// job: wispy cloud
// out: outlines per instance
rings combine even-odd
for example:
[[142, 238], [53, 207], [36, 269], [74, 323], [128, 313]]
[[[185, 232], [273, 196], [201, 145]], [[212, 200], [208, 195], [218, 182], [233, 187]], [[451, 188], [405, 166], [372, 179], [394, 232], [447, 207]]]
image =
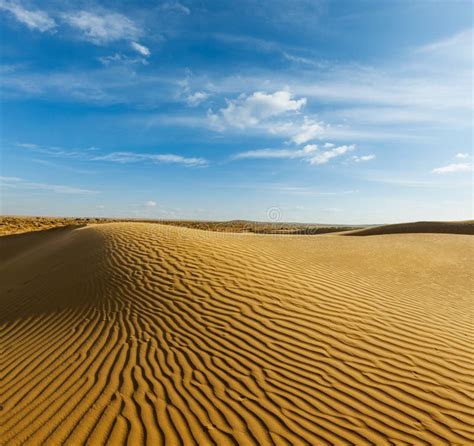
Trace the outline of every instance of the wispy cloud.
[[247, 184], [242, 184], [234, 185], [231, 187], [236, 188], [270, 191], [293, 195], [312, 196], [341, 196], [354, 194], [360, 191], [356, 189], [326, 190], [322, 190], [311, 186], [304, 186], [291, 184], [277, 183], [255, 183]]
[[66, 149], [61, 147], [51, 146], [47, 147], [32, 143], [16, 143], [15, 146], [22, 149], [30, 150], [36, 154], [40, 154], [58, 158], [79, 159], [83, 159], [87, 158], [91, 156], [90, 154], [96, 152], [98, 149], [94, 147], [90, 147], [82, 149]]
[[192, 88], [191, 80], [192, 78], [192, 74], [189, 70], [185, 78], [178, 81], [177, 83], [181, 90], [176, 93], [175, 97], [179, 100], [183, 100], [190, 107], [196, 107], [207, 100], [210, 96], [210, 94], [202, 89], [196, 90]]
[[364, 171], [363, 176], [359, 177], [365, 181], [391, 185], [398, 187], [405, 187], [409, 189], [415, 188], [428, 189], [465, 188], [471, 186], [471, 181], [462, 178], [461, 176], [455, 180], [451, 177], [447, 178], [442, 175], [421, 176], [418, 174], [408, 172], [388, 171], [375, 170], [373, 171]]
[[304, 160], [313, 165], [318, 165], [325, 164], [332, 159], [343, 155], [354, 150], [355, 150], [355, 145], [344, 145], [337, 147], [328, 143], [328, 145], [323, 146], [326, 150], [320, 150], [319, 145], [311, 144], [307, 145], [300, 149], [262, 149], [238, 153], [233, 158], [234, 160], [245, 159], [294, 159], [299, 158]]
[[[143, 35], [143, 31], [135, 22], [125, 15], [115, 12], [102, 9], [97, 11], [82, 10], [78, 11], [71, 10], [56, 14], [59, 24], [63, 23], [78, 31], [81, 38], [97, 45], [106, 45], [112, 42], [129, 39], [131, 48], [145, 58], [151, 55], [150, 49], [136, 40]], [[58, 28], [58, 22], [52, 17], [52, 13], [42, 10], [34, 10], [26, 9], [20, 2], [13, 0], [0, 0], [0, 10], [8, 11], [20, 22], [33, 29], [43, 32]], [[117, 53], [112, 56], [101, 57], [101, 61], [105, 64], [115, 61], [128, 62], [140, 62], [145, 63], [145, 59], [135, 60]]]
[[458, 60], [462, 58], [464, 62], [472, 57], [472, 42], [474, 37], [472, 28], [463, 30], [445, 38], [417, 48], [415, 49], [415, 53], [419, 55], [419, 54], [431, 56], [441, 56], [445, 58], [454, 59]]
[[189, 167], [205, 166], [209, 163], [204, 158], [196, 157], [185, 157], [173, 154], [147, 154], [132, 152], [113, 152], [108, 154], [94, 157], [90, 160], [97, 161], [108, 161], [123, 164], [147, 161], [158, 164], [162, 163], [169, 164], [178, 164]]
[[199, 91], [196, 92], [191, 94], [190, 94], [186, 97], [186, 101], [189, 106], [194, 107], [198, 106], [199, 105], [206, 100], [209, 96], [209, 94], [205, 92]]
[[145, 46], [133, 41], [131, 43], [131, 47], [140, 54], [145, 57], [149, 57], [151, 54], [150, 50]]
[[376, 158], [377, 157], [373, 154], [369, 154], [371, 155], [353, 156], [352, 159], [353, 161], [358, 162], [364, 162], [372, 160]]
[[[105, 72], [92, 71], [67, 73], [55, 71], [43, 76], [38, 73], [16, 71], [3, 76], [2, 82], [5, 90], [25, 95], [40, 95], [50, 97], [60, 93], [64, 99], [104, 104], [123, 102], [140, 106], [160, 103], [174, 98], [193, 106], [203, 102], [201, 94], [216, 97], [238, 97], [229, 101], [226, 106], [211, 111], [206, 123], [217, 128], [230, 127], [260, 130], [275, 134], [287, 130], [295, 142], [305, 144], [324, 132], [332, 131], [330, 138], [335, 137], [336, 125], [328, 126], [321, 121], [344, 123], [349, 130], [360, 135], [360, 139], [369, 138], [371, 133], [383, 138], [390, 133], [377, 131], [379, 127], [407, 125], [412, 127], [421, 123], [431, 123], [446, 127], [456, 125], [471, 126], [472, 102], [470, 96], [464, 93], [471, 88], [472, 68], [472, 30], [467, 30], [440, 41], [409, 51], [399, 63], [389, 66], [346, 65], [333, 62], [322, 63], [316, 73], [314, 69], [269, 73], [265, 71], [252, 75], [244, 72], [238, 76], [224, 69], [193, 77], [193, 84], [183, 97], [176, 93], [178, 80], [173, 76], [166, 80], [155, 75], [138, 76], [134, 69], [117, 71], [107, 65]], [[123, 14], [102, 10], [69, 11], [58, 15], [58, 20], [65, 20], [85, 39], [98, 44], [104, 44], [119, 40], [127, 40], [147, 49], [138, 39], [144, 34], [142, 26]], [[300, 112], [304, 105], [306, 118], [293, 116], [288, 122], [271, 122], [282, 116], [274, 115], [266, 118], [260, 114], [259, 107], [251, 108], [258, 100], [257, 94], [265, 95], [262, 102], [274, 101], [285, 92], [286, 87], [297, 99], [286, 100], [298, 103], [298, 110], [289, 110], [289, 114]], [[130, 59], [118, 53], [100, 58], [106, 64], [111, 65], [115, 62], [136, 63], [146, 59]], [[167, 2], [162, 7], [167, 10], [181, 9], [178, 2]], [[446, 70], [447, 62], [456, 54], [456, 70]], [[316, 116], [314, 109], [322, 106], [324, 114]], [[0, 0], [0, 5], [11, 5], [16, 3]], [[140, 56], [148, 57], [135, 48]], [[182, 118], [182, 123], [191, 121]], [[369, 129], [360, 127], [370, 125]]]
[[[378, 133], [377, 128], [390, 127], [407, 128], [429, 123], [444, 127], [462, 126], [470, 127], [472, 123], [472, 102], [470, 96], [464, 93], [471, 89], [472, 70], [472, 30], [467, 30], [406, 55], [397, 65], [373, 66], [338, 64], [334, 62], [321, 65], [316, 74], [313, 69], [299, 70], [294, 74], [290, 71], [283, 74], [275, 73], [271, 76], [231, 76], [221, 79], [213, 80], [212, 85], [215, 93], [239, 91], [245, 93], [252, 89], [259, 89], [264, 85], [267, 90], [278, 90], [284, 85], [289, 87], [294, 95], [307, 98], [306, 115], [311, 116], [312, 106], [329, 105], [322, 116], [325, 120], [342, 121], [349, 125], [353, 131], [359, 127], [370, 125], [371, 133]], [[455, 70], [446, 68], [456, 66]]]
[[356, 149], [354, 145], [343, 145], [317, 154], [309, 160], [310, 164], [314, 164], [318, 165], [326, 163], [332, 159], [338, 157]]
[[128, 151], [119, 151], [102, 154], [101, 150], [95, 147], [91, 147], [83, 149], [67, 149], [55, 147], [45, 147], [29, 143], [20, 143], [16, 146], [38, 153], [53, 157], [71, 159], [94, 162], [109, 162], [121, 164], [126, 164], [144, 162], [150, 162], [156, 164], [175, 164], [187, 167], [199, 167], [207, 166], [208, 162], [205, 158], [199, 157], [185, 157], [180, 155], [167, 153], [163, 154], [143, 153]]
[[307, 158], [311, 157], [314, 152], [318, 149], [317, 145], [308, 145], [301, 149], [296, 150], [288, 149], [262, 149], [247, 151], [236, 154], [236, 155], [232, 158], [236, 160], [241, 159], [286, 159], [303, 158]]
[[470, 163], [453, 163], [446, 166], [441, 167], [433, 169], [431, 173], [440, 174], [461, 173], [472, 172], [473, 170], [473, 165]]
[[103, 12], [79, 11], [77, 12], [68, 12], [63, 15], [63, 19], [72, 27], [80, 31], [83, 38], [93, 43], [100, 45], [106, 44], [118, 40], [136, 40], [142, 33], [135, 23], [123, 14], [112, 12]]
[[136, 57], [131, 57], [125, 54], [119, 53], [115, 53], [110, 55], [98, 57], [98, 61], [105, 66], [110, 67], [116, 65], [132, 65], [137, 64], [148, 65], [148, 60], [147, 62], [146, 56], [141, 55]]
[[153, 107], [166, 101], [172, 101], [176, 93], [180, 89], [176, 76], [152, 73], [138, 75], [135, 64], [143, 62], [144, 58], [139, 56], [134, 58], [118, 53], [108, 56], [104, 56], [99, 59], [105, 65], [99, 68], [89, 69], [72, 69], [61, 71], [40, 72], [30, 71], [26, 65], [12, 66], [7, 66], [0, 78], [0, 83], [3, 95], [7, 95], [14, 98], [39, 97], [49, 100], [57, 100], [68, 102], [85, 103], [102, 107], [120, 103], [139, 108], [144, 106]]
[[4, 188], [22, 189], [31, 190], [39, 190], [52, 192], [56, 193], [67, 194], [94, 194], [98, 193], [98, 191], [62, 185], [51, 184], [32, 182], [21, 178], [15, 177], [1, 176], [0, 179], [1, 186]]
[[371, 106], [373, 105], [343, 107], [335, 110], [327, 114], [329, 118], [350, 122], [354, 125], [387, 126], [395, 127], [406, 126], [416, 126], [428, 124], [435, 124], [438, 126], [470, 126], [471, 122], [469, 113], [462, 113], [463, 107], [451, 107], [452, 111], [451, 113], [442, 112], [438, 107], [426, 105], [396, 105], [389, 105]]
[[192, 13], [191, 12], [190, 8], [177, 1], [173, 1], [175, 2], [165, 2], [160, 5], [160, 9], [163, 11], [180, 13], [185, 15], [189, 15]]
[[[461, 173], [472, 172], [474, 164], [467, 162], [455, 162], [444, 166], [433, 169], [430, 173], [439, 174], [444, 174]], [[458, 160], [465, 160], [469, 158], [469, 154], [465, 153], [458, 153], [453, 157]]]
[[325, 132], [325, 124], [322, 122], [318, 122], [312, 119], [305, 116], [302, 123], [298, 123], [292, 122], [288, 128], [293, 135], [291, 139], [297, 144], [303, 144], [307, 142], [312, 140], [321, 135]]
[[284, 186], [280, 187], [276, 187], [271, 190], [274, 190], [294, 195], [309, 196], [322, 196], [320, 197], [329, 196], [342, 196], [355, 194], [359, 193], [359, 190], [353, 189], [333, 191], [318, 190], [310, 187], [286, 187]]
[[33, 10], [23, 7], [20, 2], [13, 0], [0, 0], [0, 10], [8, 11], [13, 15], [15, 19], [29, 28], [35, 30], [42, 32], [53, 30], [56, 26], [56, 22], [47, 12], [40, 10]]

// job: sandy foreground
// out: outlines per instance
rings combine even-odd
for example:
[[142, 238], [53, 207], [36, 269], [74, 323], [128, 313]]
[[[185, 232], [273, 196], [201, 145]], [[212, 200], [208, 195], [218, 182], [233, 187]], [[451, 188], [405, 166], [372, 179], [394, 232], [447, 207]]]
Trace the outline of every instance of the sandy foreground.
[[336, 445], [443, 444], [466, 445], [474, 443], [473, 422], [473, 283], [474, 236], [446, 234], [403, 234], [351, 237], [337, 235], [291, 236], [220, 233], [146, 223], [108, 223], [75, 229], [61, 229], [0, 238], [0, 445], [112, 444], [147, 445]]

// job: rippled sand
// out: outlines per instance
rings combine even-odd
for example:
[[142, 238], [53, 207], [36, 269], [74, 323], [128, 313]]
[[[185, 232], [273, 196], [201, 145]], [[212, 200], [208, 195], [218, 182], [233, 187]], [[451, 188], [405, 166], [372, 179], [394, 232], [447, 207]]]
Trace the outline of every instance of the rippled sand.
[[474, 238], [467, 235], [437, 234], [406, 234], [348, 238], [339, 235], [287, 236], [221, 233], [143, 223], [113, 223], [0, 238], [0, 443], [8, 445], [38, 444], [222, 445], [471, 444], [473, 440], [473, 280]]

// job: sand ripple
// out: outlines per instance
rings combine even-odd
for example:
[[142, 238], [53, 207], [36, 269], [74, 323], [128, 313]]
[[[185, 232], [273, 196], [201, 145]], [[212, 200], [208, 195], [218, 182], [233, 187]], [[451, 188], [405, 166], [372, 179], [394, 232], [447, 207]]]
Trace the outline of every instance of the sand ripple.
[[414, 234], [383, 237], [298, 236], [292, 237], [210, 233], [190, 229], [141, 223], [115, 223], [39, 235], [32, 241], [20, 235], [0, 263], [0, 444], [9, 445], [37, 444], [262, 445], [470, 444], [474, 441], [472, 392], [473, 388], [472, 278], [473, 242], [471, 236]]

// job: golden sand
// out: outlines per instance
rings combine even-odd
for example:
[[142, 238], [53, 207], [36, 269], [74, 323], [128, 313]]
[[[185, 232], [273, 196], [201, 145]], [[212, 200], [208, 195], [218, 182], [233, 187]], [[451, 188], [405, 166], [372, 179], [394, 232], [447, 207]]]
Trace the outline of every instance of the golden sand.
[[0, 441], [1, 445], [119, 444], [140, 445], [260, 445], [471, 444], [473, 440], [473, 278], [474, 238], [467, 235], [437, 234], [405, 234], [368, 237], [316, 236], [283, 236], [221, 233], [143, 223], [111, 223], [0, 238]]

